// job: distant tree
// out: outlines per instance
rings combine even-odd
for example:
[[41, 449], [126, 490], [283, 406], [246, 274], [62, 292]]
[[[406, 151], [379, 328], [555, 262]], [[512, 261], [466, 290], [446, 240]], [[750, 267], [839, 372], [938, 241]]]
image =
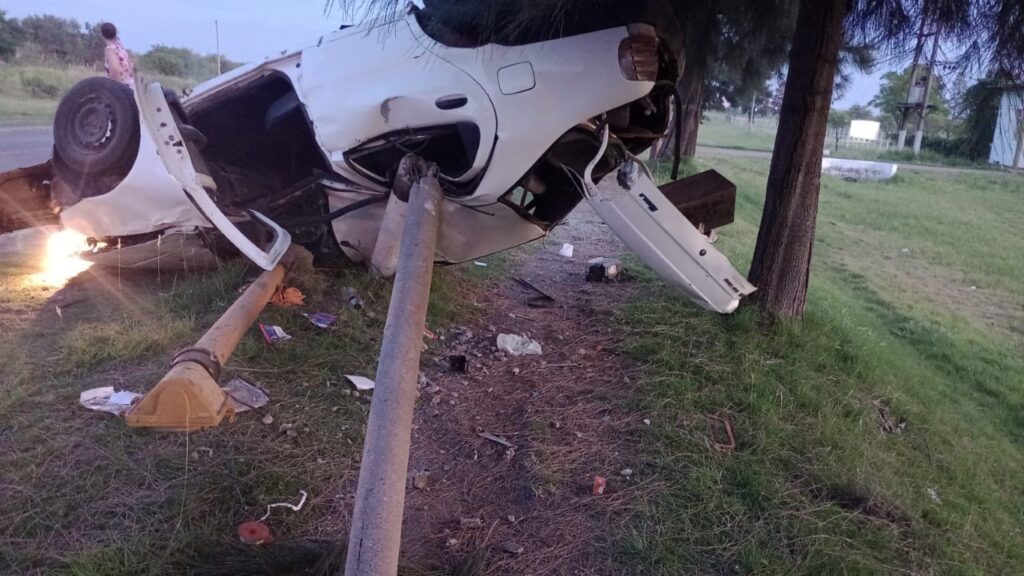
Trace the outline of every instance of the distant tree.
[[[137, 66], [140, 70], [168, 76], [173, 76], [200, 81], [214, 77], [217, 73], [217, 59], [215, 55], [201, 55], [187, 48], [173, 47], [162, 45], [155, 45], [147, 52], [138, 58]], [[222, 71], [227, 71], [239, 66], [238, 62], [222, 59]]]
[[1004, 72], [992, 72], [966, 89], [960, 99], [957, 106], [962, 111], [963, 119], [960, 128], [960, 154], [972, 160], [983, 161], [988, 159], [996, 125], [1002, 96], [1005, 90], [1014, 84], [1012, 78]]
[[17, 19], [8, 19], [4, 10], [0, 9], [0, 60], [9, 60], [15, 56], [18, 47], [24, 42], [24, 32]]
[[46, 60], [84, 64], [97, 64], [96, 59], [90, 59], [87, 48], [87, 33], [77, 20], [47, 15], [33, 15], [21, 19], [21, 26], [24, 31], [26, 40], [38, 46]]
[[849, 120], [876, 120], [876, 115], [871, 108], [858, 104], [854, 104], [847, 109], [846, 114]]
[[838, 148], [840, 139], [850, 123], [851, 115], [845, 111], [837, 109], [830, 109], [828, 117], [828, 127], [831, 131], [834, 138], [834, 148]]

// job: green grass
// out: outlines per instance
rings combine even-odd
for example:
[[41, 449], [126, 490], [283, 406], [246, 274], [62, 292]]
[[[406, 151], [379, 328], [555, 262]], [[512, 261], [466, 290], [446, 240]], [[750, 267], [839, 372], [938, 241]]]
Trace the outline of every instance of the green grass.
[[[654, 423], [644, 440], [649, 462], [667, 486], [653, 496], [631, 535], [622, 538], [622, 554], [643, 573], [874, 574], [908, 573], [971, 574], [1016, 574], [1024, 563], [1024, 489], [1019, 480], [1024, 470], [1024, 309], [1024, 238], [1013, 232], [1024, 215], [1024, 180], [998, 174], [936, 175], [913, 173], [884, 184], [853, 183], [824, 178], [807, 316], [800, 322], [784, 322], [767, 331], [750, 308], [732, 317], [709, 317], [654, 282], [651, 296], [631, 304], [620, 317], [630, 354], [644, 366], [645, 378], [638, 394]], [[710, 164], [739, 185], [737, 222], [721, 231], [723, 247], [742, 270], [749, 261], [762, 202], [767, 162], [721, 160]], [[708, 434], [721, 441], [723, 432], [709, 428], [708, 414], [728, 418], [736, 432], [736, 452], [723, 454], [709, 448]], [[908, 424], [901, 435], [881, 432], [875, 399]]]
[[[9, 126], [43, 125], [51, 122], [60, 98], [76, 83], [85, 78], [104, 74], [104, 70], [81, 66], [43, 66], [15, 65], [0, 63], [0, 127]], [[177, 91], [197, 83], [193, 80], [150, 74], [146, 74], [146, 79], [158, 81], [164, 86]]]
[[[25, 283], [23, 276], [0, 276], [0, 434], [0, 493], [0, 574], [49, 573], [78, 576], [183, 573], [185, 562], [198, 557], [222, 559], [233, 552], [238, 523], [261, 517], [268, 502], [294, 501], [302, 489], [311, 496], [302, 513], [276, 512], [270, 523], [278, 540], [286, 543], [317, 539], [345, 541], [334, 521], [339, 491], [356, 478], [369, 399], [351, 392], [344, 374], [374, 375], [391, 286], [348, 264], [324, 268], [288, 281], [305, 291], [306, 305], [297, 309], [269, 306], [258, 321], [281, 325], [294, 339], [271, 346], [252, 327], [226, 366], [224, 381], [237, 374], [269, 390], [270, 406], [210, 430], [178, 435], [128, 429], [120, 419], [78, 407], [79, 392], [102, 385], [143, 392], [159, 380], [175, 350], [191, 344], [226, 308], [255, 271], [238, 261], [211, 272], [161, 275], [102, 272], [90, 279], [91, 270], [65, 290], [78, 300], [62, 307], [62, 320], [53, 309], [61, 295]], [[505, 257], [490, 257], [490, 267], [461, 266], [437, 270], [427, 324], [436, 331], [474, 315], [473, 295], [503, 269]], [[338, 314], [338, 325], [326, 331], [315, 327], [298, 312], [316, 310]], [[341, 295], [348, 286], [356, 289], [365, 301], [364, 310], [348, 310]], [[292, 439], [278, 430], [282, 424], [293, 424], [299, 435]], [[270, 426], [260, 421], [267, 413], [275, 419]]]
[[[776, 132], [774, 125], [767, 119], [760, 118], [754, 127], [750, 127], [745, 118], [729, 116], [720, 112], [711, 111], [706, 113], [698, 133], [698, 144], [703, 146], [769, 152], [773, 151]], [[836, 149], [834, 138], [830, 133], [825, 142], [825, 146], [833, 157], [924, 165], [969, 168], [988, 168], [987, 164], [980, 162], [974, 162], [966, 158], [945, 155], [929, 150], [924, 150], [916, 157], [909, 148], [903, 151], [881, 150], [876, 147], [866, 147], [862, 148], [842, 146]]]

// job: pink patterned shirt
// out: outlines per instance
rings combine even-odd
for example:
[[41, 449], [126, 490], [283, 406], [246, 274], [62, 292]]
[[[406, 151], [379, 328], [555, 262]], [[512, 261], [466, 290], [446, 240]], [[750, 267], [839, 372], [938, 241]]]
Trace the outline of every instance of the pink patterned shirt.
[[[112, 79], [126, 84], [132, 88], [134, 85], [134, 63], [129, 53], [123, 46], [119, 39], [107, 41], [105, 52], [105, 69], [108, 76]], [[111, 62], [117, 62], [116, 70], [111, 69]]]

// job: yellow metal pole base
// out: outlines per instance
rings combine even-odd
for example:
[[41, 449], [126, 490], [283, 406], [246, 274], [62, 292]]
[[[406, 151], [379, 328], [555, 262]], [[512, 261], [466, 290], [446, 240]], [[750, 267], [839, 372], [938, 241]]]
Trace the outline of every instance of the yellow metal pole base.
[[218, 425], [229, 412], [227, 396], [209, 374], [201, 365], [191, 362], [183, 362], [172, 367], [166, 376], [124, 415], [128, 427], [142, 427], [176, 431], [191, 431]]

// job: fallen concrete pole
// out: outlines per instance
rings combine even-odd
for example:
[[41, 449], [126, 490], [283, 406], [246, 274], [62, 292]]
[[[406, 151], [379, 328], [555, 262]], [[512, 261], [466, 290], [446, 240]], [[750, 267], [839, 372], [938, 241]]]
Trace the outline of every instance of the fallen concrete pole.
[[125, 420], [129, 427], [145, 427], [181, 431], [188, 431], [215, 426], [227, 415], [227, 397], [217, 383], [221, 369], [283, 281], [287, 272], [298, 266], [312, 266], [312, 255], [302, 247], [293, 245], [274, 268], [261, 274], [198, 341], [195, 346], [179, 352], [172, 361], [170, 369], [157, 385], [126, 413]]
[[345, 571], [345, 576], [394, 576], [397, 572], [416, 387], [433, 266], [443, 193], [436, 176], [436, 167], [415, 156], [406, 156], [399, 169], [399, 178], [409, 178], [412, 183], [396, 273], [381, 349], [366, 434], [356, 496]]

